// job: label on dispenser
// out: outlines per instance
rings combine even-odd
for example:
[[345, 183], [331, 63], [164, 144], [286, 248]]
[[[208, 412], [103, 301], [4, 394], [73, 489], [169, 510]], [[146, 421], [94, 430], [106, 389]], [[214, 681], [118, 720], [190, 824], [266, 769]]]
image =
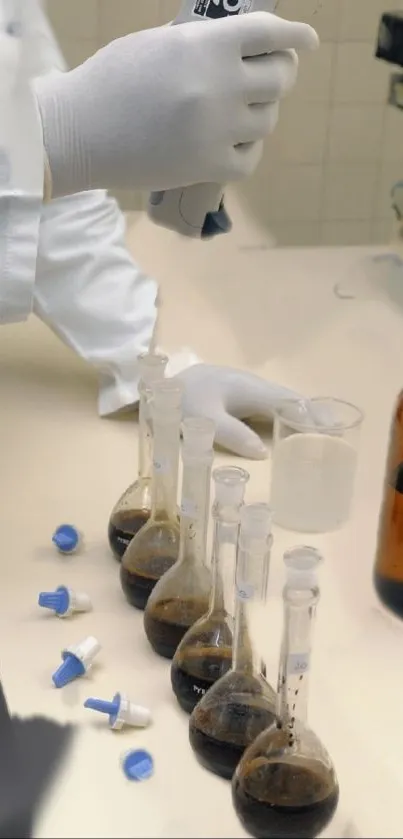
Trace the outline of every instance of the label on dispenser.
[[194, 14], [201, 17], [214, 18], [212, 19], [247, 13], [252, 9], [252, 0], [196, 0], [194, 7]]
[[288, 656], [287, 669], [288, 675], [303, 675], [309, 670], [310, 660], [310, 652], [304, 653], [295, 653]]

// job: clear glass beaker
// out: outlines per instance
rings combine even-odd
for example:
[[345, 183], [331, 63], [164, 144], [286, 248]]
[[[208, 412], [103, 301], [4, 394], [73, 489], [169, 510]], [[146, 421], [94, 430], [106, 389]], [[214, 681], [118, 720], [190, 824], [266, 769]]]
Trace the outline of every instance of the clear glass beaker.
[[257, 622], [264, 627], [264, 617], [266, 605], [271, 541], [271, 510], [266, 504], [244, 505], [240, 512], [241, 519], [236, 567], [235, 604], [235, 624], [231, 670], [219, 679], [207, 692], [192, 712], [189, 725], [189, 737], [192, 748], [203, 766], [219, 776], [230, 779], [244, 751], [253, 741], [259, 733], [270, 725], [275, 718], [275, 693], [266, 680], [266, 666], [252, 641], [251, 632]]
[[153, 384], [152, 415], [154, 438], [154, 448], [152, 478], [152, 500], [151, 517], [131, 541], [123, 557], [121, 565], [121, 585], [129, 603], [139, 609], [144, 609], [154, 587], [160, 578], [177, 560], [179, 552], [179, 524], [177, 514], [177, 495], [180, 437], [181, 408], [183, 388], [178, 380], [168, 379]]
[[150, 353], [143, 353], [138, 359], [140, 371], [139, 394], [138, 466], [138, 479], [127, 488], [114, 507], [109, 520], [108, 531], [108, 540], [115, 559], [120, 562], [126, 549], [134, 536], [148, 520], [151, 514], [151, 485], [153, 446], [153, 435], [151, 413], [152, 385], [157, 381], [163, 379], [168, 361], [168, 357], [162, 354]]
[[359, 436], [363, 418], [362, 412], [351, 403], [332, 398], [317, 398], [306, 402], [302, 400], [284, 400], [275, 412], [270, 500], [275, 523], [286, 529], [302, 532], [321, 533], [335, 530], [341, 527], [349, 518], [353, 498], [357, 461]]
[[247, 483], [250, 477], [246, 471], [237, 467], [228, 467], [224, 466], [214, 470], [215, 497], [212, 509], [214, 528], [211, 565], [213, 578], [208, 610], [186, 633], [176, 651], [171, 668], [171, 684], [179, 704], [186, 713], [191, 713], [198, 702], [208, 689], [232, 667], [232, 647], [234, 627], [234, 596], [236, 552], [239, 532], [240, 510], [243, 503]]
[[287, 581], [283, 591], [284, 609], [284, 622], [278, 682], [276, 720], [245, 752], [235, 772], [232, 787], [234, 807], [246, 831], [257, 839], [306, 839], [319, 836], [332, 818], [338, 805], [339, 787], [332, 761], [324, 746], [307, 724], [307, 706], [313, 623], [319, 595], [317, 572], [321, 557], [315, 548], [302, 546], [288, 551], [284, 556], [287, 572]]
[[155, 652], [166, 658], [172, 659], [180, 642], [187, 631], [207, 610], [211, 587], [211, 572], [206, 563], [206, 549], [210, 494], [211, 470], [214, 456], [213, 449], [215, 426], [212, 420], [205, 418], [186, 418], [182, 424], [183, 440], [182, 452], [183, 468], [179, 554], [177, 562], [159, 581], [149, 598], [144, 615], [144, 626], [146, 635]]

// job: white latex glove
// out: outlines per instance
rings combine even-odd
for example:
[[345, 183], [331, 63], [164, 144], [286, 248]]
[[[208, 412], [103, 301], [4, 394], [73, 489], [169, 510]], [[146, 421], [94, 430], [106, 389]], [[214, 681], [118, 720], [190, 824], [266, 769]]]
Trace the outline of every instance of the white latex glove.
[[279, 385], [267, 381], [255, 375], [228, 367], [200, 364], [195, 364], [175, 376], [184, 383], [183, 412], [184, 416], [202, 416], [211, 418], [216, 423], [216, 433], [215, 442], [226, 449], [238, 455], [251, 459], [265, 459], [268, 455], [268, 451], [257, 434], [241, 421], [253, 417], [272, 418], [274, 410], [281, 400], [300, 397], [295, 392]]
[[298, 62], [294, 50], [315, 49], [319, 38], [308, 24], [286, 21], [263, 11], [211, 21], [206, 25], [191, 22], [171, 27], [165, 26], [132, 34], [109, 44], [80, 66], [70, 72], [36, 80], [36, 89], [44, 130], [44, 141], [52, 172], [54, 197], [96, 187], [162, 190], [204, 182], [226, 183], [251, 175], [260, 160], [263, 140], [274, 128], [278, 117], [278, 101], [290, 90], [296, 79]]

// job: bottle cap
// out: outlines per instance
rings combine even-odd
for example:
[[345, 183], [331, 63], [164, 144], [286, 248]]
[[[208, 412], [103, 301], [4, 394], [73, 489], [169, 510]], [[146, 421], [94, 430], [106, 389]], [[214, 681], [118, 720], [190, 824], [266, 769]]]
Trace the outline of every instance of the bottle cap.
[[52, 540], [60, 553], [69, 554], [74, 553], [80, 543], [80, 535], [78, 530], [73, 525], [63, 524], [58, 527], [52, 536]]
[[215, 485], [215, 503], [221, 506], [233, 506], [238, 507], [243, 503], [246, 487], [250, 477], [248, 472], [238, 467], [219, 467], [213, 471], [213, 478]]
[[266, 540], [271, 535], [273, 514], [270, 506], [264, 503], [258, 503], [242, 506], [240, 514], [240, 535], [259, 540]]
[[284, 563], [286, 567], [286, 573], [287, 577], [286, 584], [290, 587], [301, 590], [306, 590], [316, 587], [318, 583], [318, 570], [319, 566], [323, 560], [321, 553], [314, 547], [308, 546], [297, 546], [287, 551], [284, 555]]
[[182, 424], [183, 444], [182, 454], [185, 456], [199, 456], [208, 454], [212, 454], [216, 428], [213, 420], [203, 417], [190, 417], [185, 419]]
[[122, 763], [123, 770], [127, 779], [135, 781], [142, 781], [147, 780], [153, 775], [154, 769], [154, 764], [153, 759], [147, 751], [143, 750], [135, 750], [127, 753], [124, 757]]
[[121, 730], [125, 724], [134, 727], [147, 727], [151, 721], [151, 714], [148, 708], [137, 705], [129, 700], [122, 694], [116, 693], [111, 702], [92, 698], [86, 700], [84, 707], [109, 715], [109, 724], [112, 730]]
[[38, 605], [43, 608], [53, 610], [57, 616], [64, 618], [70, 616], [75, 612], [86, 612], [92, 610], [92, 604], [88, 595], [83, 592], [75, 592], [64, 586], [59, 586], [54, 592], [40, 592], [38, 599]]

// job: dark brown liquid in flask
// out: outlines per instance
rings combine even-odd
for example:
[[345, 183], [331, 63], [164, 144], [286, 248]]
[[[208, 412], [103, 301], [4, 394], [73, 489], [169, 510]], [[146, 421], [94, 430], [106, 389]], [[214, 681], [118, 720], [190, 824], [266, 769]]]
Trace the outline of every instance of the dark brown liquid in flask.
[[233, 787], [233, 795], [238, 816], [247, 832], [258, 839], [308, 839], [319, 836], [332, 818], [338, 805], [339, 789], [328, 783], [327, 776], [321, 773], [321, 768], [306, 760], [303, 765], [271, 762], [258, 757], [244, 767], [241, 778], [235, 777]]
[[[190, 719], [189, 734], [190, 743], [202, 765], [210, 771], [230, 781], [245, 750], [263, 730], [272, 724], [275, 718], [274, 708], [268, 700], [266, 692], [268, 688], [263, 679], [242, 672], [232, 671], [213, 687], [216, 692], [215, 702], [209, 706], [197, 705]], [[220, 702], [219, 689], [223, 684], [223, 694]]]
[[153, 607], [146, 611], [144, 617], [144, 625], [147, 637], [152, 647], [157, 654], [168, 659], [172, 659], [180, 642], [190, 627], [207, 611], [207, 599], [175, 599], [158, 600]]
[[138, 570], [131, 571], [122, 563], [120, 570], [120, 577], [122, 589], [130, 605], [140, 610], [144, 610], [147, 604], [150, 595], [158, 581], [173, 565], [176, 561], [176, 556], [164, 556], [156, 554], [147, 558], [143, 568], [139, 567]]
[[199, 701], [205, 694], [210, 687], [231, 669], [232, 661], [232, 634], [228, 626], [224, 623], [217, 627], [216, 639], [217, 645], [213, 646], [211, 635], [206, 631], [203, 645], [203, 636], [198, 637], [198, 645], [189, 649], [184, 649], [178, 657], [174, 659], [171, 670], [171, 682], [173, 690], [180, 706], [186, 713], [191, 713]]
[[391, 431], [389, 450], [387, 460], [385, 486], [382, 506], [380, 515], [374, 577], [374, 582], [377, 593], [384, 605], [399, 617], [403, 619], [403, 391], [399, 397]]
[[124, 511], [122, 510], [117, 512], [111, 517], [108, 527], [108, 537], [110, 546], [114, 556], [117, 561], [121, 561], [126, 550], [131, 541], [148, 520], [150, 516], [150, 510], [130, 510]]

